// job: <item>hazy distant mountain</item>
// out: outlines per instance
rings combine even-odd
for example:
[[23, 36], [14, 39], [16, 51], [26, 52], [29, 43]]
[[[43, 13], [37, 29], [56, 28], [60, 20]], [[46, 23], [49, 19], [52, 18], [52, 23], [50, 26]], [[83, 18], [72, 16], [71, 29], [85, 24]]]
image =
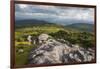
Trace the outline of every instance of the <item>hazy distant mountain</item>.
[[94, 28], [94, 25], [93, 24], [83, 23], [73, 23], [75, 24], [71, 24], [64, 27], [69, 28], [75, 29], [81, 31], [93, 32]]
[[93, 32], [94, 26], [93, 24], [85, 23], [74, 23], [69, 25], [63, 26], [61, 24], [53, 23], [46, 21], [33, 19], [29, 19], [25, 20], [16, 20], [15, 23], [15, 27], [26, 27], [39, 26], [52, 26], [63, 27], [71, 29], [73, 29], [81, 31]]
[[38, 20], [32, 19], [28, 19], [26, 20], [16, 20], [15, 22], [15, 26], [18, 27], [25, 27], [38, 26], [60, 26], [62, 25], [58, 25], [54, 23], [46, 22], [48, 21]]
[[[20, 16], [16, 17], [16, 21], [23, 20], [32, 20], [33, 21], [34, 20], [43, 21], [51, 23], [59, 24], [60, 25], [65, 25], [63, 26], [72, 24], [77, 23], [84, 23], [93, 24], [93, 21], [87, 21], [83, 20], [71, 19], [61, 19], [49, 18], [42, 19], [36, 18], [26, 18], [29, 16], [25, 16], [21, 17], [22, 16], [18, 17]], [[45, 17], [45, 16], [44, 15], [44, 17]]]

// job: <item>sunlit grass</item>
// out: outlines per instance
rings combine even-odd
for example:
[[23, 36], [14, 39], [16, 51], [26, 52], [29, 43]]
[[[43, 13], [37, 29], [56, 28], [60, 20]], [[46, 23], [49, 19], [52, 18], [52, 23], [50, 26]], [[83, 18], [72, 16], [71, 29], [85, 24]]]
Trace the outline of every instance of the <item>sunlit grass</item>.
[[31, 43], [27, 41], [22, 41], [24, 42], [15, 42], [15, 46], [20, 45], [30, 45]]
[[[15, 50], [16, 48], [15, 60], [16, 60], [16, 64], [17, 66], [20, 65], [24, 65], [28, 64], [28, 60], [29, 54], [32, 48], [36, 47], [32, 45], [31, 46], [23, 45], [20, 45], [16, 46]], [[21, 53], [17, 51], [21, 48], [23, 49], [23, 52]]]

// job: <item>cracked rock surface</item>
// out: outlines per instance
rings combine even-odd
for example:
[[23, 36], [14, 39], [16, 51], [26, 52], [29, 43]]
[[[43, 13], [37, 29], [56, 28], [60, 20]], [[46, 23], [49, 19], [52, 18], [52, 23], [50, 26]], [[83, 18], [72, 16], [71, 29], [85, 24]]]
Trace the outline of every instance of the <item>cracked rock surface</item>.
[[[81, 62], [88, 62], [92, 61], [95, 57], [94, 56], [95, 54], [94, 53], [95, 51], [90, 48], [88, 49], [86, 49], [77, 45], [65, 44], [58, 41], [52, 38], [49, 38], [49, 35], [45, 37], [46, 36], [42, 36], [43, 34], [39, 36], [39, 43], [40, 42], [41, 42], [40, 46], [39, 44], [37, 48], [33, 49], [30, 53], [29, 57], [28, 61], [29, 59], [29, 64], [53, 64], [62, 63], [66, 63]], [[44, 37], [43, 39], [46, 39], [44, 40], [40, 39], [42, 37]], [[43, 41], [40, 41], [41, 40]]]

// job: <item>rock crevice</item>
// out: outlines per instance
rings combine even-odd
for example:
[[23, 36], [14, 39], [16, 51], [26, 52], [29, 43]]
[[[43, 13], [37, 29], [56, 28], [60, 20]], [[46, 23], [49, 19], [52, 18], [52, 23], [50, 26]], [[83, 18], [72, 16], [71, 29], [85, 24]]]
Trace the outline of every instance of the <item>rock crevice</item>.
[[[52, 37], [46, 34], [42, 34], [39, 36], [39, 40], [40, 44], [36, 49], [31, 51], [29, 57], [29, 63], [32, 64], [52, 64], [61, 63], [65, 63], [80, 62], [89, 62], [93, 60], [94, 58], [94, 54], [95, 56], [94, 51], [95, 50], [89, 49], [85, 49], [77, 45], [72, 45], [70, 46], [69, 44], [65, 44], [58, 41], [52, 38], [48, 38], [50, 37]], [[46, 35], [46, 39], [45, 37]]]

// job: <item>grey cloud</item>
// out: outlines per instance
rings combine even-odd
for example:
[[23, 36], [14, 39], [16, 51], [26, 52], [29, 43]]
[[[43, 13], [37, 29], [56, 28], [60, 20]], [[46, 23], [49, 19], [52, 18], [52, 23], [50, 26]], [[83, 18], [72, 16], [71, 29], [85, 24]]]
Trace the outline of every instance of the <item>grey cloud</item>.
[[71, 7], [67, 7], [55, 6], [51, 6], [37, 5], [27, 5], [27, 7], [26, 8], [22, 8], [21, 9], [20, 4], [16, 4], [18, 5], [15, 5], [15, 11], [16, 9], [15, 15], [16, 13], [16, 20], [17, 18], [26, 19], [38, 19], [47, 21], [52, 22], [58, 22], [65, 23], [72, 22], [70, 23], [77, 22], [82, 22], [80, 21], [85, 22], [93, 22], [94, 20], [94, 9], [92, 8], [83, 8]]

